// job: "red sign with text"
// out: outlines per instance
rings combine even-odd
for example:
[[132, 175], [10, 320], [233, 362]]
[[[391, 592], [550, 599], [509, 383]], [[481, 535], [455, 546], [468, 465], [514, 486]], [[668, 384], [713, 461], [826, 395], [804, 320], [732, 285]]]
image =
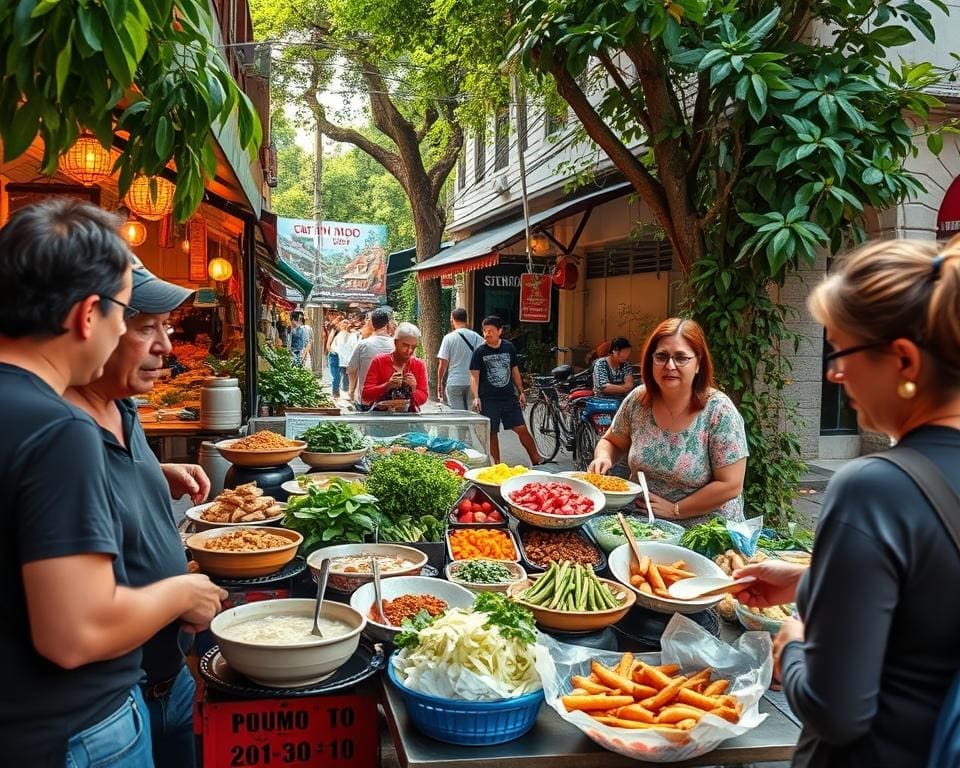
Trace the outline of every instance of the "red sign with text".
[[204, 768], [222, 768], [274, 766], [286, 766], [294, 768], [376, 768], [378, 740], [377, 731], [377, 700], [373, 694], [242, 701], [205, 702], [201, 704]]
[[531, 274], [527, 273], [520, 276], [520, 300], [519, 321], [531, 323], [550, 323], [551, 307], [551, 278], [546, 275]]

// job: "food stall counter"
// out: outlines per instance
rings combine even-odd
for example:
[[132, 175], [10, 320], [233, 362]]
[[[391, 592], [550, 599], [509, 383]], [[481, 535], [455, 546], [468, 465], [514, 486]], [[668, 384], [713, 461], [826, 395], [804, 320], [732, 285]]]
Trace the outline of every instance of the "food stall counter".
[[[485, 747], [467, 747], [443, 743], [425, 736], [415, 729], [408, 715], [400, 694], [382, 674], [384, 710], [402, 768], [639, 768], [646, 765], [659, 765], [628, 758], [604, 749], [562, 719], [547, 704], [542, 707], [536, 724], [532, 730], [520, 738], [500, 745]], [[670, 764], [676, 766], [737, 765], [787, 760], [792, 757], [800, 732], [794, 722], [765, 695], [760, 702], [760, 712], [768, 715], [762, 724], [741, 736], [726, 741], [718, 748], [698, 758]]]

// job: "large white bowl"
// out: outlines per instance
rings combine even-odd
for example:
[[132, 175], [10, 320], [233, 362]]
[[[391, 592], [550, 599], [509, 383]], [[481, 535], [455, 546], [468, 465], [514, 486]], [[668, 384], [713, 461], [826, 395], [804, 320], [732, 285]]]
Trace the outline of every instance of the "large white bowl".
[[[469, 469], [464, 476], [465, 479], [489, 491], [491, 490], [499, 493], [501, 487], [501, 483], [481, 480], [477, 477], [479, 473], [490, 468], [487, 466]], [[531, 475], [542, 475], [549, 474], [542, 471], [533, 469], [529, 469], [522, 475], [518, 475], [515, 477], [528, 477]]]
[[[578, 527], [605, 509], [606, 501], [604, 495], [598, 489], [586, 482], [558, 475], [533, 475], [527, 474], [515, 477], [503, 482], [500, 488], [501, 495], [508, 506], [511, 514], [518, 519], [535, 527], [551, 529], [565, 529]], [[510, 494], [520, 489], [530, 482], [545, 484], [549, 482], [555, 482], [569, 487], [581, 495], [594, 501], [594, 509], [591, 513], [576, 515], [557, 515], [539, 512], [517, 504], [510, 499]]]
[[230, 666], [256, 683], [271, 688], [295, 688], [317, 683], [329, 677], [355, 653], [366, 621], [363, 615], [347, 605], [325, 600], [321, 616], [342, 621], [352, 628], [346, 635], [328, 639], [317, 638], [306, 642], [281, 645], [270, 645], [237, 641], [223, 637], [222, 633], [230, 627], [241, 622], [270, 615], [301, 615], [313, 617], [316, 601], [312, 598], [257, 601], [234, 607], [214, 617], [209, 628], [216, 638], [222, 655]]
[[[463, 587], [435, 577], [401, 576], [381, 581], [381, 597], [385, 600], [392, 600], [403, 595], [431, 595], [445, 602], [449, 609], [456, 608], [470, 609], [474, 602], [474, 594]], [[391, 642], [401, 628], [386, 625], [371, 618], [371, 610], [375, 602], [374, 583], [370, 582], [360, 587], [351, 595], [350, 605], [368, 620], [364, 633], [373, 640]]]
[[[630, 481], [625, 481], [629, 487], [627, 491], [617, 492], [598, 489], [605, 497], [607, 510], [621, 509], [633, 503], [642, 492], [641, 486]], [[570, 478], [581, 480], [580, 476], [587, 473], [576, 471], [566, 471], [557, 474]]]
[[313, 468], [327, 470], [349, 468], [353, 466], [367, 454], [367, 448], [346, 452], [312, 452], [305, 450], [300, 454], [301, 461]]
[[[315, 578], [318, 574], [319, 564], [324, 557], [334, 558], [364, 554], [404, 559], [412, 563], [410, 567], [402, 570], [394, 571], [381, 570], [381, 579], [387, 579], [400, 576], [417, 576], [429, 558], [425, 553], [417, 549], [396, 544], [366, 544], [345, 544], [326, 547], [314, 551], [307, 557], [307, 563]], [[351, 593], [368, 582], [372, 582], [372, 573], [361, 573], [347, 572], [330, 567], [328, 586], [332, 589], [344, 592]]]
[[[623, 544], [612, 551], [608, 556], [608, 568], [615, 578], [637, 594], [637, 603], [644, 607], [658, 612], [671, 614], [676, 613], [690, 614], [706, 610], [722, 601], [723, 595], [687, 600], [680, 600], [652, 595], [640, 591], [630, 584], [630, 564], [632, 557], [629, 544]], [[652, 563], [665, 565], [680, 560], [685, 561], [685, 570], [700, 576], [728, 578], [722, 569], [711, 560], [691, 550], [679, 546], [658, 542], [638, 542], [638, 550], [641, 556], [649, 556]]]

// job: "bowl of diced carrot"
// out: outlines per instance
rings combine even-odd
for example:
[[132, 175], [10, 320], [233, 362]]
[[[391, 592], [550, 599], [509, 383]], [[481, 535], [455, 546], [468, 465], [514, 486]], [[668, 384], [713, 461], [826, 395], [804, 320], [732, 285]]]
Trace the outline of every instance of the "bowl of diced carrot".
[[481, 558], [486, 559], [520, 562], [519, 547], [512, 531], [504, 528], [478, 527], [464, 526], [447, 530], [447, 547], [450, 560], [455, 561]]

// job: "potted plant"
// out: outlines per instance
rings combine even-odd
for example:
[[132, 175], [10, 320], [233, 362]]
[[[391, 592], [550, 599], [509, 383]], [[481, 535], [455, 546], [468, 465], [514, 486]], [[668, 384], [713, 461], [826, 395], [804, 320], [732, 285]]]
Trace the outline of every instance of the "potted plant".
[[267, 364], [266, 369], [259, 371], [257, 381], [261, 404], [271, 406], [274, 415], [281, 415], [293, 409], [337, 415], [339, 410], [325, 393], [320, 383], [310, 370], [297, 366], [290, 351], [284, 348], [279, 349], [262, 346], [259, 352]]

